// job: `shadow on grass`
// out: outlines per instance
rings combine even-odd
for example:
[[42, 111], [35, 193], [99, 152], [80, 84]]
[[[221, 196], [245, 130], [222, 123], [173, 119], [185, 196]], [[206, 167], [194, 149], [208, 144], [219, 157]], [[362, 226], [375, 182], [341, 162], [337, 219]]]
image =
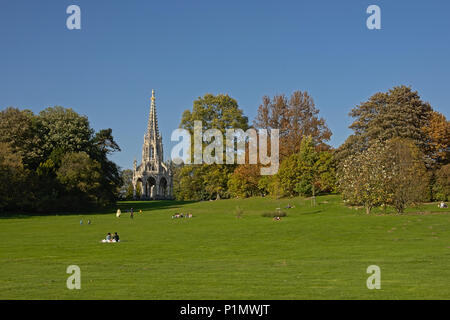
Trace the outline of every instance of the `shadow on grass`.
[[322, 210], [316, 210], [314, 211], [300, 212], [301, 215], [304, 215], [317, 214], [322, 212]]
[[194, 203], [197, 201], [183, 201], [161, 200], [156, 200], [154, 201], [119, 201], [114, 205], [103, 208], [93, 207], [78, 211], [58, 212], [52, 212], [44, 213], [46, 212], [28, 213], [0, 213], [0, 220], [5, 219], [25, 219], [42, 216], [75, 216], [103, 214], [112, 214], [116, 213], [117, 209], [121, 210], [123, 214], [130, 211], [132, 207], [135, 213], [139, 212], [139, 210], [146, 211], [153, 211], [169, 209], [176, 209], [188, 204]]
[[[138, 212], [139, 210], [146, 211], [152, 211], [170, 209], [177, 209], [187, 204], [195, 203], [197, 201], [186, 201], [158, 200], [156, 201], [126, 201], [118, 202], [114, 212], [119, 209], [124, 213], [128, 211], [128, 213], [132, 207], [134, 213]], [[110, 213], [112, 211], [107, 211]]]

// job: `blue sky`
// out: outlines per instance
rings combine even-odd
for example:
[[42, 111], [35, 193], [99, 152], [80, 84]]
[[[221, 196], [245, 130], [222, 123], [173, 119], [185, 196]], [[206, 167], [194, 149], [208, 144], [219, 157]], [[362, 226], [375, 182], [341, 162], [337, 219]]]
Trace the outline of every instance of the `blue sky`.
[[[151, 90], [156, 89], [159, 124], [164, 140], [166, 159], [174, 143], [170, 143], [170, 134], [179, 124], [182, 112], [191, 107], [194, 99], [207, 93], [227, 93], [235, 99], [252, 122], [263, 95], [289, 94], [296, 90], [308, 90], [333, 133], [332, 146], [339, 146], [350, 133], [348, 112], [356, 105], [366, 100], [373, 94], [401, 84], [410, 85], [437, 110], [450, 117], [450, 0], [415, 1], [411, 0], [367, 1], [362, 0], [270, 1], [236, 0], [220, 1], [173, 0], [149, 1], [139, 0], [117, 1], [95, 0], [49, 1], [0, 0], [0, 109], [11, 106], [39, 111], [49, 106], [62, 105], [88, 116], [94, 129], [110, 128], [123, 151], [111, 157], [123, 168], [131, 168], [134, 156], [139, 160], [149, 109]], [[70, 31], [66, 27], [66, 8], [72, 4], [80, 5], [82, 12], [82, 29]], [[366, 8], [372, 4], [380, 5], [382, 15], [382, 30], [368, 30], [366, 26]]]

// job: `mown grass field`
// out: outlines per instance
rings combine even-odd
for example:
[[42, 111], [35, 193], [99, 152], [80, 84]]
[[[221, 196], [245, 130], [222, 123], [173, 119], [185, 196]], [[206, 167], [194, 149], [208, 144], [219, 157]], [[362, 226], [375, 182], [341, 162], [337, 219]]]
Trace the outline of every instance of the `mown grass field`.
[[[115, 218], [115, 212], [83, 215], [0, 218], [0, 299], [440, 299], [450, 299], [450, 211], [431, 204], [409, 210], [405, 215], [383, 215], [379, 212], [368, 216], [361, 210], [346, 208], [338, 196], [318, 197], [316, 207], [311, 207], [311, 200], [298, 198], [277, 200], [262, 198], [191, 203], [169, 202], [124, 202], [119, 204], [123, 212], [133, 206], [135, 212], [143, 209], [143, 214], [136, 213], [133, 220], [124, 213], [120, 219]], [[67, 290], [66, 285], [66, 267], [77, 264], [81, 269], [82, 290]], [[368, 265], [378, 265], [381, 269], [381, 290], [368, 290], [366, 285]], [[261, 215], [278, 207], [284, 208], [289, 203], [295, 206], [282, 221], [276, 222]], [[123, 241], [119, 244], [103, 244], [99, 242], [107, 232], [117, 232]], [[174, 220], [170, 217], [177, 212], [191, 212], [195, 218]], [[236, 218], [236, 205], [244, 210], [243, 218]], [[86, 225], [88, 219], [93, 220], [91, 225]]]

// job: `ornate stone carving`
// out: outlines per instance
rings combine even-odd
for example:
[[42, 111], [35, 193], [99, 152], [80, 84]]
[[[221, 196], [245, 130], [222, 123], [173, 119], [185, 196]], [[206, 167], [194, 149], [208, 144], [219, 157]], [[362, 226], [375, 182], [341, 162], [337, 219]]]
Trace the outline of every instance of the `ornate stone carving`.
[[[135, 199], [147, 200], [166, 199], [173, 199], [173, 188], [172, 173], [167, 165], [164, 163], [162, 137], [159, 131], [156, 112], [156, 103], [155, 92], [153, 89], [152, 94], [150, 112], [147, 131], [144, 137], [141, 165], [137, 165], [137, 161], [134, 159], [133, 172], [133, 181], [134, 195]], [[136, 194], [139, 189], [141, 194]]]

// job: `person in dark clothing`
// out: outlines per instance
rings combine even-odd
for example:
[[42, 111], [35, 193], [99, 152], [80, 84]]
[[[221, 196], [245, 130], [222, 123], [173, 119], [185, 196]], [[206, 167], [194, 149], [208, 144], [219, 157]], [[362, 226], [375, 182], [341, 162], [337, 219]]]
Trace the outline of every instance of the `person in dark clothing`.
[[113, 238], [115, 240], [113, 241], [119, 242], [120, 240], [119, 236], [116, 231]]
[[134, 216], [133, 209], [133, 208], [131, 208], [130, 213], [130, 217], [132, 220]]

